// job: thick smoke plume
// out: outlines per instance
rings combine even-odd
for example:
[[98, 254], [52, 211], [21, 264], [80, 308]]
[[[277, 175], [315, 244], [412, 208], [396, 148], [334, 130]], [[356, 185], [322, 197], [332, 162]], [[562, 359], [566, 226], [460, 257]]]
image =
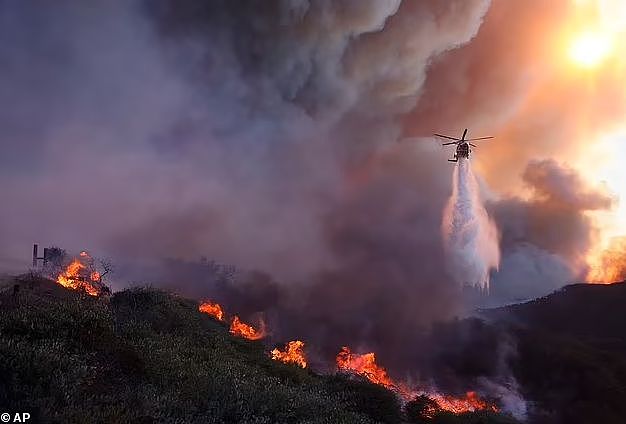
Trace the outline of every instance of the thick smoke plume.
[[490, 270], [498, 268], [500, 257], [497, 228], [494, 223], [489, 217], [481, 199], [478, 182], [472, 170], [470, 159], [459, 158], [454, 170], [453, 185], [453, 192], [444, 211], [443, 228], [444, 245], [449, 261], [449, 268], [452, 276], [459, 284], [477, 287], [485, 291], [489, 290]]
[[572, 282], [583, 281], [588, 271], [586, 257], [592, 246], [597, 235], [590, 212], [610, 209], [615, 200], [603, 189], [589, 186], [574, 169], [551, 159], [529, 161], [521, 176], [528, 194], [523, 198], [515, 196], [504, 197], [488, 204], [488, 209], [497, 222], [501, 235], [502, 262], [498, 273], [494, 274], [491, 284], [492, 300], [519, 301], [544, 295]]

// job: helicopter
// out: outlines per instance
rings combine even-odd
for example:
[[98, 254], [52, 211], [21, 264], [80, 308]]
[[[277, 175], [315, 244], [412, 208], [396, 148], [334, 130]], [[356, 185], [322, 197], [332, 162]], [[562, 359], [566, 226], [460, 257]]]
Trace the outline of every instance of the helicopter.
[[471, 139], [466, 139], [466, 137], [468, 130], [466, 127], [461, 138], [461, 139], [456, 138], [445, 135], [434, 133], [435, 136], [447, 139], [453, 140], [455, 141], [443, 143], [442, 146], [451, 145], [456, 145], [456, 150], [454, 155], [454, 159], [448, 159], [449, 162], [457, 162], [461, 158], [469, 159], [471, 151], [470, 147], [476, 147], [476, 145], [470, 142], [475, 141], [491, 139], [496, 138], [491, 136]]

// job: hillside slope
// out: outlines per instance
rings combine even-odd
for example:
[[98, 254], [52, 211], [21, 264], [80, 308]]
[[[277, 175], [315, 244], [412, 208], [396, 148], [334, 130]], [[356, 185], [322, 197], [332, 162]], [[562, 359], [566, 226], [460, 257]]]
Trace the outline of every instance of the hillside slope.
[[626, 282], [608, 285], [580, 284], [567, 286], [560, 290], [545, 297], [521, 304], [509, 306], [484, 312], [487, 317], [520, 325], [535, 331], [574, 338], [582, 342], [588, 343], [600, 348], [626, 351]]
[[618, 424], [626, 422], [626, 283], [610, 285], [595, 285], [583, 284], [569, 286], [548, 296], [525, 303], [482, 312], [494, 325], [505, 326], [515, 339], [517, 353], [511, 365], [525, 397], [533, 408], [530, 422], [543, 423], [613, 423]]
[[[29, 411], [38, 417], [38, 422], [76, 423], [98, 422], [263, 423], [398, 423], [406, 419], [395, 395], [381, 386], [343, 375], [322, 376], [304, 369], [271, 360], [260, 342], [253, 342], [231, 336], [225, 325], [198, 311], [197, 302], [152, 289], [131, 289], [116, 293], [110, 298], [93, 298], [82, 293], [66, 290], [45, 279], [26, 277], [14, 282], [20, 287], [15, 293], [10, 283], [0, 295], [0, 406], [12, 411]], [[443, 414], [428, 422], [467, 423], [507, 423], [511, 420], [489, 413], [469, 413], [462, 415]]]

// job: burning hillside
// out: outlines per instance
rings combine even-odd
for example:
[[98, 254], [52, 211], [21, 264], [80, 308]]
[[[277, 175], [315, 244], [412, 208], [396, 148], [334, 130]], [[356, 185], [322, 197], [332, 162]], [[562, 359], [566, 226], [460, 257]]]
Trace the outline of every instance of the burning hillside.
[[[16, 295], [7, 290], [0, 292], [0, 342], [30, 329], [40, 338], [52, 330], [39, 328], [41, 313], [49, 317], [49, 324], [64, 329], [61, 335], [51, 332], [49, 337], [63, 337], [68, 346], [85, 343], [86, 352], [82, 358], [94, 372], [104, 368], [89, 361], [101, 353], [90, 351], [96, 346], [117, 346], [123, 341], [124, 351], [105, 352], [103, 362], [120, 361], [134, 373], [135, 361], [139, 360], [140, 369], [159, 370], [155, 381], [162, 378], [162, 373], [174, 367], [168, 379], [190, 385], [202, 393], [205, 385], [190, 377], [202, 375], [201, 381], [215, 379], [221, 383], [237, 378], [237, 390], [257, 382], [247, 380], [260, 372], [255, 368], [241, 375], [234, 371], [241, 364], [276, 373], [293, 377], [292, 382], [311, 379], [338, 386], [343, 396], [349, 396], [350, 388], [369, 391], [374, 385], [396, 399], [401, 397], [407, 415], [415, 412], [427, 422], [437, 423], [453, 414], [459, 423], [471, 422], [469, 416], [501, 416], [497, 409], [512, 412], [509, 394], [482, 384], [452, 387], [426, 377], [431, 384], [410, 384], [396, 377], [397, 369], [384, 367], [376, 353], [342, 348], [336, 358], [337, 374], [317, 374], [315, 369], [308, 370], [310, 363], [318, 363], [320, 357], [306, 358], [303, 344], [298, 339], [277, 347], [271, 337], [262, 342], [242, 342], [228, 336], [230, 319], [222, 305], [210, 301], [200, 303], [149, 289], [132, 289], [116, 293], [106, 302], [96, 301], [90, 296], [82, 296], [75, 290], [56, 290], [67, 294], [51, 297], [46, 289], [38, 289], [37, 285], [57, 286], [43, 277], [37, 284], [20, 279], [21, 288]], [[525, 321], [527, 328], [513, 331], [520, 356], [511, 359], [511, 366], [522, 373], [519, 390], [530, 394], [540, 409], [528, 410], [528, 417], [542, 416], [543, 411], [551, 411], [567, 420], [554, 422], [592, 422], [598, 412], [587, 405], [601, 405], [614, 415], [623, 412], [623, 394], [613, 389], [623, 383], [619, 373], [623, 345], [623, 308], [626, 284], [608, 285], [577, 285], [544, 299], [497, 312], [501, 320], [504, 313], [514, 322]], [[457, 338], [452, 338], [455, 352], [460, 351], [461, 368], [449, 368], [456, 384], [462, 381], [453, 373], [493, 361], [479, 346], [472, 342], [466, 346]], [[440, 334], [453, 334], [456, 327], [461, 338], [485, 343], [484, 333], [474, 333], [472, 320], [462, 320], [446, 330], [438, 330]], [[14, 368], [19, 376], [33, 368], [32, 351]], [[589, 400], [579, 400], [569, 387], [594, 388]], [[126, 334], [126, 326], [139, 324], [143, 331]], [[307, 354], [320, 351], [307, 338]], [[466, 349], [478, 350], [481, 357], [477, 363], [475, 355], [464, 353]], [[403, 420], [375, 418], [374, 422], [397, 423]], [[45, 367], [57, 370], [59, 365], [46, 359]], [[72, 380], [77, 391], [84, 386], [82, 380]], [[78, 301], [86, 317], [76, 317]], [[94, 376], [95, 381], [109, 381], [106, 374]], [[198, 311], [206, 302], [214, 306], [203, 312]], [[77, 353], [62, 352], [63, 357], [74, 358]], [[555, 305], [559, 306], [560, 314], [550, 314]], [[222, 320], [214, 315], [216, 310], [222, 311]], [[279, 389], [264, 381], [274, 393]], [[41, 344], [33, 342], [32, 349], [39, 349]], [[66, 312], [71, 319], [58, 317]], [[73, 379], [71, 370], [62, 370]], [[141, 387], [141, 381], [134, 381], [130, 383]], [[158, 390], [169, 390], [170, 383]], [[577, 419], [577, 414], [588, 419], [583, 421]], [[65, 331], [69, 321], [73, 330]], [[296, 371], [306, 365], [307, 371]], [[157, 359], [158, 363], [142, 364]], [[351, 378], [351, 373], [364, 378]], [[433, 373], [442, 373], [433, 366]], [[245, 401], [254, 402], [254, 395]], [[28, 398], [33, 405], [39, 401]], [[136, 337], [151, 337], [137, 341]], [[164, 370], [163, 361], [169, 362]]]
[[395, 382], [388, 376], [387, 371], [376, 363], [376, 357], [373, 352], [362, 354], [353, 353], [348, 347], [343, 347], [336, 358], [337, 368], [341, 371], [354, 373], [363, 376], [373, 383], [381, 385], [395, 392], [406, 401], [412, 400], [417, 396], [425, 396], [435, 402], [437, 410], [441, 410], [459, 414], [483, 410], [498, 411], [496, 406], [481, 399], [474, 391], [468, 391], [464, 397], [455, 397], [434, 392], [419, 391], [412, 390], [402, 383]]
[[[418, 396], [425, 396], [434, 401], [437, 410], [447, 411], [456, 414], [485, 410], [498, 411], [496, 406], [483, 400], [473, 391], [468, 391], [465, 396], [456, 397], [435, 392], [411, 389], [407, 384], [395, 382], [388, 374], [384, 368], [377, 364], [375, 353], [371, 352], [362, 354], [354, 353], [349, 347], [343, 346], [336, 357], [336, 365], [338, 372], [361, 375], [371, 382], [384, 387], [395, 393], [405, 401], [409, 401]], [[297, 340], [287, 342], [283, 349], [275, 348], [269, 352], [272, 359], [288, 364], [293, 364], [302, 368], [307, 368], [307, 361], [304, 349], [304, 342]], [[231, 334], [251, 340], [262, 340], [267, 334], [265, 324], [262, 320], [259, 330], [241, 321], [235, 314], [231, 320], [230, 329]], [[224, 308], [219, 304], [208, 300], [201, 303], [198, 308], [200, 312], [204, 313], [220, 321], [224, 321]]]

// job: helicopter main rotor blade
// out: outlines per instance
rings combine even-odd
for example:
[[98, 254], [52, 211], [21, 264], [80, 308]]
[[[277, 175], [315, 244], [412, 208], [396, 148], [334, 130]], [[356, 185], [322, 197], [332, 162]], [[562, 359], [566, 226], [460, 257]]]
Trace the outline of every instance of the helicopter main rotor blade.
[[460, 139], [451, 137], [449, 136], [444, 135], [435, 133], [434, 135], [440, 137], [448, 139], [457, 141], [461, 141]]
[[477, 147], [477, 146], [471, 143], [468, 144], [473, 147]]
[[484, 137], [469, 139], [465, 141], [474, 141], [483, 140], [492, 139], [496, 137], [490, 136], [488, 137]]

